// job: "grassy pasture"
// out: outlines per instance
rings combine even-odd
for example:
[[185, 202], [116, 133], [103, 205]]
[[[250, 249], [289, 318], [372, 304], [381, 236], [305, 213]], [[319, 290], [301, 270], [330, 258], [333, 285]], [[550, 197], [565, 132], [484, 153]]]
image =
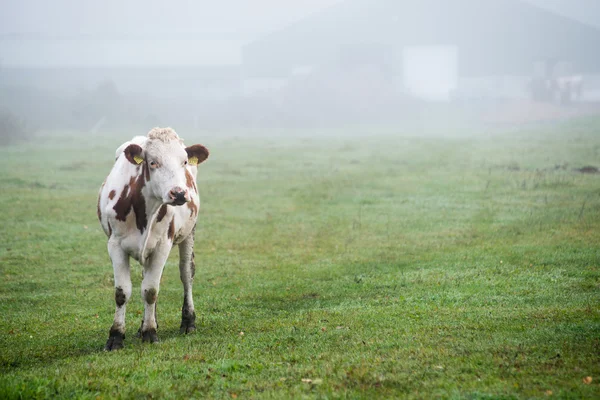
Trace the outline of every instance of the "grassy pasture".
[[134, 294], [127, 310], [128, 333], [123, 351], [103, 353], [114, 310], [112, 270], [96, 215], [96, 192], [112, 164], [115, 148], [134, 134], [91, 137], [51, 135], [29, 143], [0, 148], [0, 398], [375, 398], [600, 398], [600, 175], [578, 173], [573, 168], [600, 164], [600, 121], [588, 120], [547, 128], [438, 137], [365, 131], [308, 136], [220, 137], [180, 133], [188, 143], [201, 142], [212, 151], [199, 173], [202, 206], [196, 242], [197, 277], [194, 285], [198, 332], [185, 337], [178, 334], [182, 293], [175, 250], [165, 269], [158, 304], [160, 344], [142, 344], [134, 335], [141, 319], [141, 268], [132, 262]]

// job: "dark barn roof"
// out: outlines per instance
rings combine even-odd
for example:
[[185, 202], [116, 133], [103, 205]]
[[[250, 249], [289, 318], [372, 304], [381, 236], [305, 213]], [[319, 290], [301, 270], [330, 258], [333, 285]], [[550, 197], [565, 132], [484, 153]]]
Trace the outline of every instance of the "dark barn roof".
[[248, 77], [270, 77], [287, 76], [293, 66], [335, 63], [346, 48], [351, 49], [372, 47], [388, 54], [400, 51], [404, 46], [431, 45], [457, 45], [459, 50], [459, 75], [464, 76], [509, 75], [530, 75], [535, 61], [554, 59], [572, 62], [579, 73], [600, 72], [600, 30], [519, 0], [348, 0], [247, 45], [243, 49], [244, 74]]

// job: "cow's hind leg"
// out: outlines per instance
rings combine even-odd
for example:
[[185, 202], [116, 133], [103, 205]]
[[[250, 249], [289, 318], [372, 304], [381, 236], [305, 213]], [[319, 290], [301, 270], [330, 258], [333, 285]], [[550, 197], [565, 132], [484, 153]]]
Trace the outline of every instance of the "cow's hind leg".
[[125, 337], [125, 321], [126, 305], [131, 296], [132, 286], [130, 276], [130, 270], [129, 257], [121, 248], [119, 244], [113, 243], [109, 240], [108, 247], [109, 254], [113, 265], [115, 289], [115, 300], [116, 306], [113, 324], [110, 329], [109, 333], [109, 337], [105, 346], [105, 351], [117, 350], [122, 348]]
[[144, 342], [158, 343], [156, 313], [156, 304], [159, 291], [159, 285], [163, 270], [171, 248], [171, 243], [156, 247], [153, 253], [144, 264], [144, 271], [141, 292], [145, 305], [144, 317], [141, 328], [141, 337]]
[[[136, 337], [141, 338], [142, 336], [142, 330], [144, 326], [144, 319], [143, 317], [139, 328], [136, 334]], [[157, 316], [157, 302], [155, 302], [154, 307], [154, 313], [156, 326], [156, 330], [160, 329], [159, 328], [159, 326]]]
[[195, 274], [195, 264], [193, 248], [194, 246], [194, 232], [192, 232], [183, 242], [179, 244], [180, 262], [179, 261], [180, 277], [183, 285], [184, 293], [184, 298], [182, 310], [182, 319], [180, 329], [180, 333], [190, 333], [196, 331], [195, 321], [196, 315], [195, 315], [192, 292], [193, 279]]

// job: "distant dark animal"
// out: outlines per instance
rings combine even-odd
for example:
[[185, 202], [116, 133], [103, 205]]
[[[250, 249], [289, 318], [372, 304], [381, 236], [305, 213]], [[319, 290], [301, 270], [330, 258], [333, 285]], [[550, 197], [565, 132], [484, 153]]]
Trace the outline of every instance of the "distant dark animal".
[[584, 166], [584, 167], [576, 169], [575, 170], [581, 173], [588, 174], [596, 174], [600, 173], [600, 171], [597, 167], [593, 166]]

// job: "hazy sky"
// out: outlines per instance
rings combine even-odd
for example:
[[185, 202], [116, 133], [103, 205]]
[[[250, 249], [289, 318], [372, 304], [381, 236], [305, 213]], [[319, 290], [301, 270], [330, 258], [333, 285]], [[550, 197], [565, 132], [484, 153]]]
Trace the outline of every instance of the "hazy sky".
[[244, 38], [282, 27], [311, 13], [335, 3], [340, 0], [200, 0], [176, 0], [172, 1], [150, 0], [0, 0], [0, 34], [15, 32], [22, 32], [58, 35], [88, 34], [93, 35], [115, 34], [150, 35], [166, 35], [189, 34]]
[[576, 20], [598, 27], [600, 27], [600, 0], [526, 0], [529, 2], [548, 9], [560, 14], [568, 16]]
[[[239, 64], [241, 60], [240, 45], [344, 0], [172, 0], [0, 0], [0, 62], [5, 66], [61, 66], [156, 65]], [[600, 26], [600, 0], [528, 0], [574, 18]]]
[[[162, 35], [195, 34], [200, 36], [238, 38], [245, 38], [270, 31], [288, 24], [323, 8], [343, 0], [176, 0], [169, 1], [152, 0], [0, 0], [0, 35], [11, 33], [38, 33], [48, 35]], [[600, 25], [600, 0], [525, 0], [562, 13]]]
[[241, 60], [241, 45], [275, 29], [281, 28], [340, 0], [220, 0], [177, 0], [173, 1], [147, 0], [0, 0], [0, 62], [5, 66], [104, 66], [159, 65], [208, 65], [239, 64]]

